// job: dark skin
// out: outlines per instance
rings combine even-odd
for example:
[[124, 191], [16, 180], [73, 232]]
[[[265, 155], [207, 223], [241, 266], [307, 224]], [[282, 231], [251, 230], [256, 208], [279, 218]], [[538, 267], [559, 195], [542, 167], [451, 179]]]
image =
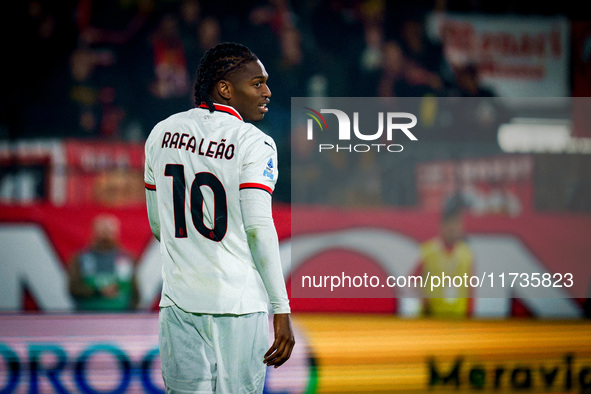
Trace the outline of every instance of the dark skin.
[[271, 92], [267, 85], [268, 75], [262, 63], [258, 60], [247, 63], [240, 69], [232, 73], [225, 79], [219, 81], [214, 88], [211, 94], [212, 99], [214, 102], [231, 106], [238, 111], [243, 118], [248, 121], [255, 122], [262, 120], [265, 114], [269, 110], [265, 107], [270, 102]]
[[273, 366], [277, 368], [284, 364], [290, 357], [295, 344], [295, 340], [290, 320], [290, 314], [275, 314], [273, 318], [274, 334], [274, 341], [272, 345], [266, 353], [263, 362], [269, 366]]
[[[266, 106], [269, 102], [271, 95], [271, 91], [267, 85], [268, 75], [262, 63], [258, 60], [247, 63], [240, 69], [233, 73], [228, 78], [218, 81], [211, 94], [213, 102], [231, 106], [238, 111], [245, 120], [253, 122], [262, 120], [268, 110]], [[263, 362], [269, 366], [277, 368], [285, 363], [290, 357], [295, 344], [295, 340], [289, 314], [275, 314], [273, 318], [274, 340], [273, 344], [265, 354]]]

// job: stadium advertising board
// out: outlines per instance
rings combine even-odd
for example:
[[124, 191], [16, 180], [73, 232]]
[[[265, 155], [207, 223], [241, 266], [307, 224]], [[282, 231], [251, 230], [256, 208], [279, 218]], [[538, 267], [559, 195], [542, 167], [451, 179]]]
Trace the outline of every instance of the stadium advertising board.
[[[160, 368], [160, 362], [158, 346], [158, 314], [144, 314], [13, 315], [0, 315], [0, 393], [36, 392], [45, 393], [55, 392], [67, 393], [165, 393]], [[268, 368], [265, 393], [284, 393], [313, 392], [316, 384], [316, 371], [305, 336], [296, 325], [294, 329], [298, 337], [298, 345], [292, 354], [289, 364], [280, 369]]]
[[[568, 63], [570, 54], [569, 49], [570, 30], [568, 20], [563, 16], [541, 17], [499, 17], [484, 15], [447, 14], [432, 14], [430, 21], [432, 35], [441, 41], [447, 58], [453, 66], [472, 63], [477, 65], [484, 83], [494, 91], [496, 95], [504, 97], [522, 97], [524, 92], [528, 92], [529, 97], [557, 97], [570, 96]], [[522, 104], [526, 102], [517, 101]]]
[[382, 315], [309, 315], [298, 316], [298, 323], [307, 331], [320, 367], [318, 388], [320, 392], [428, 392], [440, 393], [489, 392], [581, 393], [588, 392], [591, 384], [591, 345], [586, 338], [590, 322], [582, 321], [498, 320], [403, 319]]
[[[291, 358], [281, 369], [268, 368], [264, 393], [365, 392], [433, 392], [437, 393], [486, 391], [551, 393], [556, 392], [588, 392], [591, 387], [591, 345], [587, 339], [590, 322], [581, 320], [477, 320], [405, 319], [383, 314], [315, 314], [295, 313], [294, 326], [298, 343]], [[0, 392], [123, 393], [163, 393], [157, 334], [157, 314], [145, 314], [98, 314], [60, 315], [52, 314], [0, 315]]]

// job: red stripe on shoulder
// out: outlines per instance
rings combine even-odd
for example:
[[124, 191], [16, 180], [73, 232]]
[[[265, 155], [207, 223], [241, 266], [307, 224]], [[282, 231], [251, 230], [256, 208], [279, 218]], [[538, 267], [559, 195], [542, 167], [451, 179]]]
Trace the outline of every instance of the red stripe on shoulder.
[[240, 184], [240, 190], [245, 189], [260, 189], [265, 191], [272, 195], [273, 194], [273, 190], [269, 187], [263, 184], [257, 183], [242, 183], [244, 184]]
[[146, 189], [155, 191], [156, 190], [156, 186], [154, 185], [150, 185], [152, 184], [145, 183], [145, 187]]

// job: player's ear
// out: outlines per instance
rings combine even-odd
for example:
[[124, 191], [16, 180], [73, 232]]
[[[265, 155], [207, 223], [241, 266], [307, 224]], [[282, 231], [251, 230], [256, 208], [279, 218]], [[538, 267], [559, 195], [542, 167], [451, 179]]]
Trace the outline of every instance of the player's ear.
[[217, 88], [218, 93], [223, 99], [228, 100], [231, 98], [231, 84], [229, 81], [225, 80], [220, 80], [217, 84], [216, 88]]

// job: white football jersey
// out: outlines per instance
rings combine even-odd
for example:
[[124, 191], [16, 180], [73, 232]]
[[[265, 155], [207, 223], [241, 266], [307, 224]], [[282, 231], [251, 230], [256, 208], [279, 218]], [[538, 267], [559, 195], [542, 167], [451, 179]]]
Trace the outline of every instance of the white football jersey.
[[216, 111], [212, 113], [207, 108], [196, 108], [173, 115], [156, 125], [146, 141], [145, 182], [148, 189], [156, 191], [160, 224], [161, 253], [163, 257], [163, 286], [160, 306], [176, 305], [187, 312], [219, 314], [244, 314], [268, 310], [268, 298], [265, 287], [253, 261], [243, 224], [239, 193], [242, 188], [256, 188], [272, 194], [277, 178], [277, 151], [273, 139], [251, 124], [244, 122], [238, 112], [230, 106], [215, 104]]

